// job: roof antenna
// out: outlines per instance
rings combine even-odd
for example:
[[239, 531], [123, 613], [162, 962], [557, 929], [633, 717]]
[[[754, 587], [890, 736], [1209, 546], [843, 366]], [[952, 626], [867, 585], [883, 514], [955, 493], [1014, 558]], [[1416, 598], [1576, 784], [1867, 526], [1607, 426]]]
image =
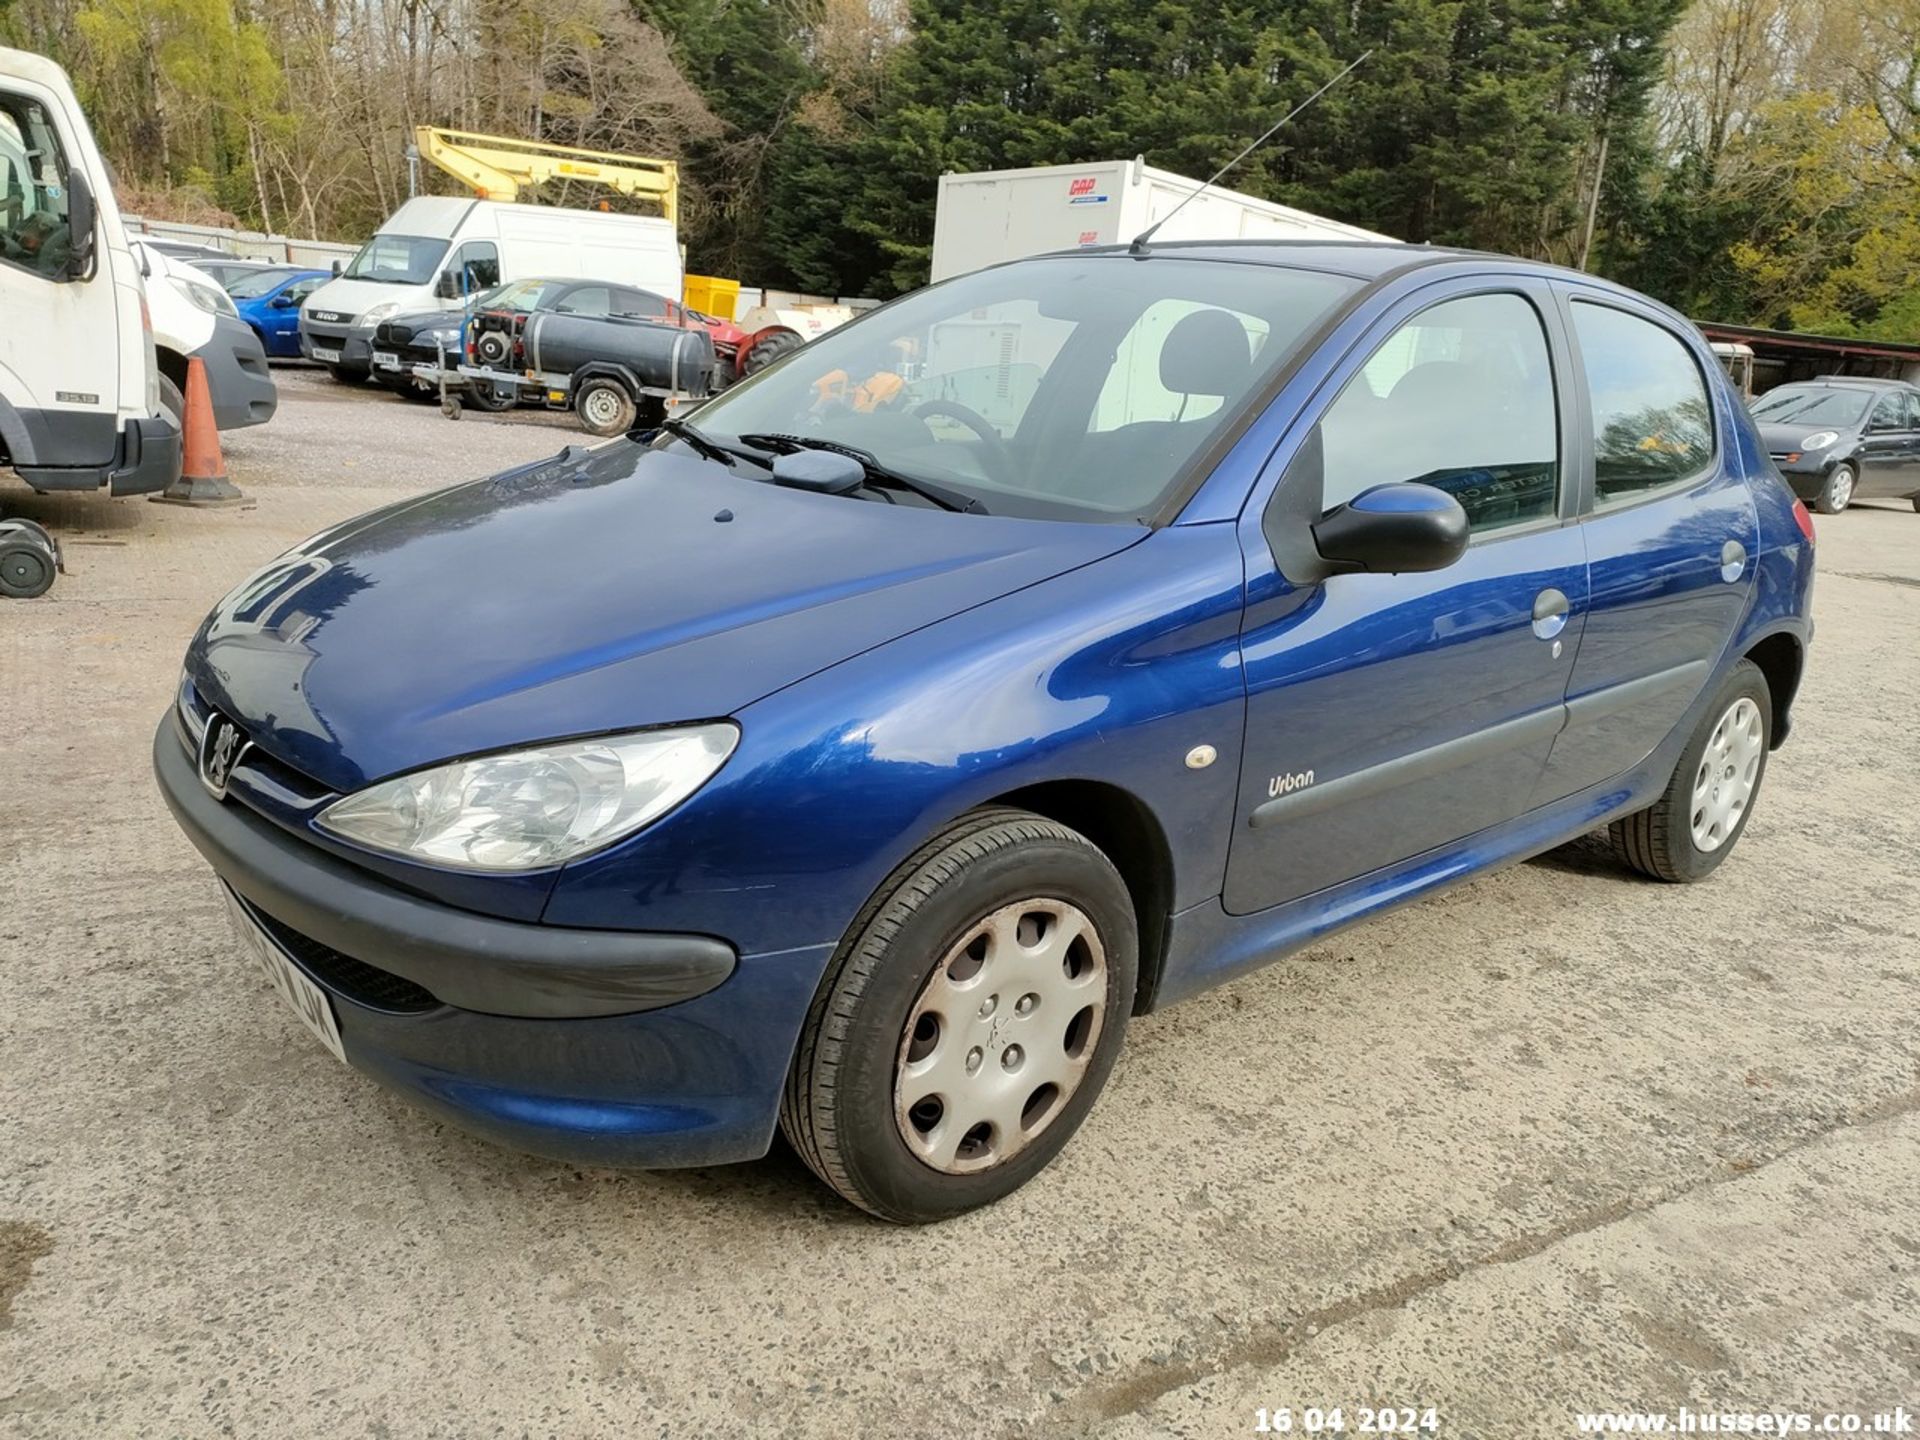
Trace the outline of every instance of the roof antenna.
[[1148, 242], [1159, 228], [1173, 218], [1185, 205], [1210, 188], [1224, 175], [1366, 60], [1373, 54], [1371, 47], [1315, 91], [1219, 169], [1214, 175], [1183, 198], [1174, 210], [1151, 225], [1132, 240], [1128, 253], [1135, 256], [1146, 255]]

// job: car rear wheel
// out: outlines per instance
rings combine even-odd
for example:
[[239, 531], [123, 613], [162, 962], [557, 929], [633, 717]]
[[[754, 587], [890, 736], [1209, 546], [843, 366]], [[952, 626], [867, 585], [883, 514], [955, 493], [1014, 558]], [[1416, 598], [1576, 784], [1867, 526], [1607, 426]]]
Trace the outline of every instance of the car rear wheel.
[[1845, 510], [1851, 502], [1857, 483], [1857, 473], [1850, 462], [1842, 462], [1833, 467], [1815, 500], [1815, 509], [1820, 513], [1830, 515], [1838, 514]]
[[595, 436], [610, 436], [624, 433], [632, 428], [637, 412], [634, 399], [618, 381], [602, 377], [582, 381], [575, 389], [574, 406], [585, 428]]
[[1709, 704], [1661, 798], [1648, 808], [1612, 823], [1609, 836], [1616, 854], [1627, 864], [1649, 876], [1670, 882], [1691, 882], [1705, 878], [1726, 858], [1742, 833], [1758, 796], [1771, 741], [1771, 697], [1764, 675], [1750, 660], [1738, 662]]
[[1123, 1041], [1138, 966], [1135, 918], [1127, 888], [1104, 853], [1077, 832], [1021, 810], [992, 809], [966, 817], [908, 859], [863, 909], [828, 969], [805, 1022], [781, 1108], [782, 1131], [811, 1169], [845, 1198], [880, 1218], [902, 1224], [945, 1219], [999, 1199], [1031, 1179], [1065, 1146], [1096, 1100]]

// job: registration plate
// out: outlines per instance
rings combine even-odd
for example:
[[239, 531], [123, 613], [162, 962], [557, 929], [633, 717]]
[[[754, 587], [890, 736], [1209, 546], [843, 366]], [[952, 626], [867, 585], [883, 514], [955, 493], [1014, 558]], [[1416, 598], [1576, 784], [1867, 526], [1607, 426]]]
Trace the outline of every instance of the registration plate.
[[399, 357], [392, 353], [375, 351], [372, 355], [373, 364], [381, 369], [397, 371], [401, 368]]
[[227, 900], [230, 918], [243, 945], [274, 989], [301, 1020], [333, 1055], [344, 1063], [346, 1059], [337, 1021], [329, 997], [305, 975], [237, 900], [229, 893]]
[[312, 359], [325, 363], [338, 363], [341, 358], [341, 351], [337, 349], [331, 349], [314, 346], [311, 350]]

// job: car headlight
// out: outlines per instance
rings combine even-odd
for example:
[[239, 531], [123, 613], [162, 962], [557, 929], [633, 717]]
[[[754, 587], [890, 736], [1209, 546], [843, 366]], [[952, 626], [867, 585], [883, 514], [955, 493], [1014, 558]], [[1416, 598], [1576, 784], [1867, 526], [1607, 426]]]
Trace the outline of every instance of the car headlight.
[[461, 332], [458, 327], [431, 330], [427, 335], [427, 339], [444, 343], [449, 346], [456, 346], [460, 340]]
[[1822, 431], [1809, 435], [1803, 439], [1799, 448], [1804, 451], [1818, 450], [1826, 447], [1837, 441], [1839, 437], [1837, 432], [1829, 431]]
[[374, 305], [358, 317], [355, 322], [355, 328], [369, 329], [396, 313], [399, 308], [399, 302], [389, 301]]
[[237, 310], [231, 298], [217, 287], [176, 275], [170, 277], [177, 289], [198, 308], [215, 315], [237, 316]]
[[737, 745], [739, 729], [728, 721], [579, 740], [464, 760], [381, 782], [335, 802], [317, 817], [323, 828], [353, 843], [401, 857], [464, 870], [507, 872], [554, 867], [632, 834], [687, 799], [719, 769]]

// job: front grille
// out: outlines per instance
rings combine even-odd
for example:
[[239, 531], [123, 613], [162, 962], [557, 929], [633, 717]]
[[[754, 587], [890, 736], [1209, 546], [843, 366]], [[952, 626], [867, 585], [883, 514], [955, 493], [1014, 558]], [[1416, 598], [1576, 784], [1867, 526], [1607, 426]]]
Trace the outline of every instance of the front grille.
[[339, 952], [281, 922], [249, 903], [248, 910], [265, 931], [323, 983], [356, 1003], [375, 1009], [401, 1013], [417, 1013], [438, 1008], [440, 1003], [428, 990], [409, 980]]

